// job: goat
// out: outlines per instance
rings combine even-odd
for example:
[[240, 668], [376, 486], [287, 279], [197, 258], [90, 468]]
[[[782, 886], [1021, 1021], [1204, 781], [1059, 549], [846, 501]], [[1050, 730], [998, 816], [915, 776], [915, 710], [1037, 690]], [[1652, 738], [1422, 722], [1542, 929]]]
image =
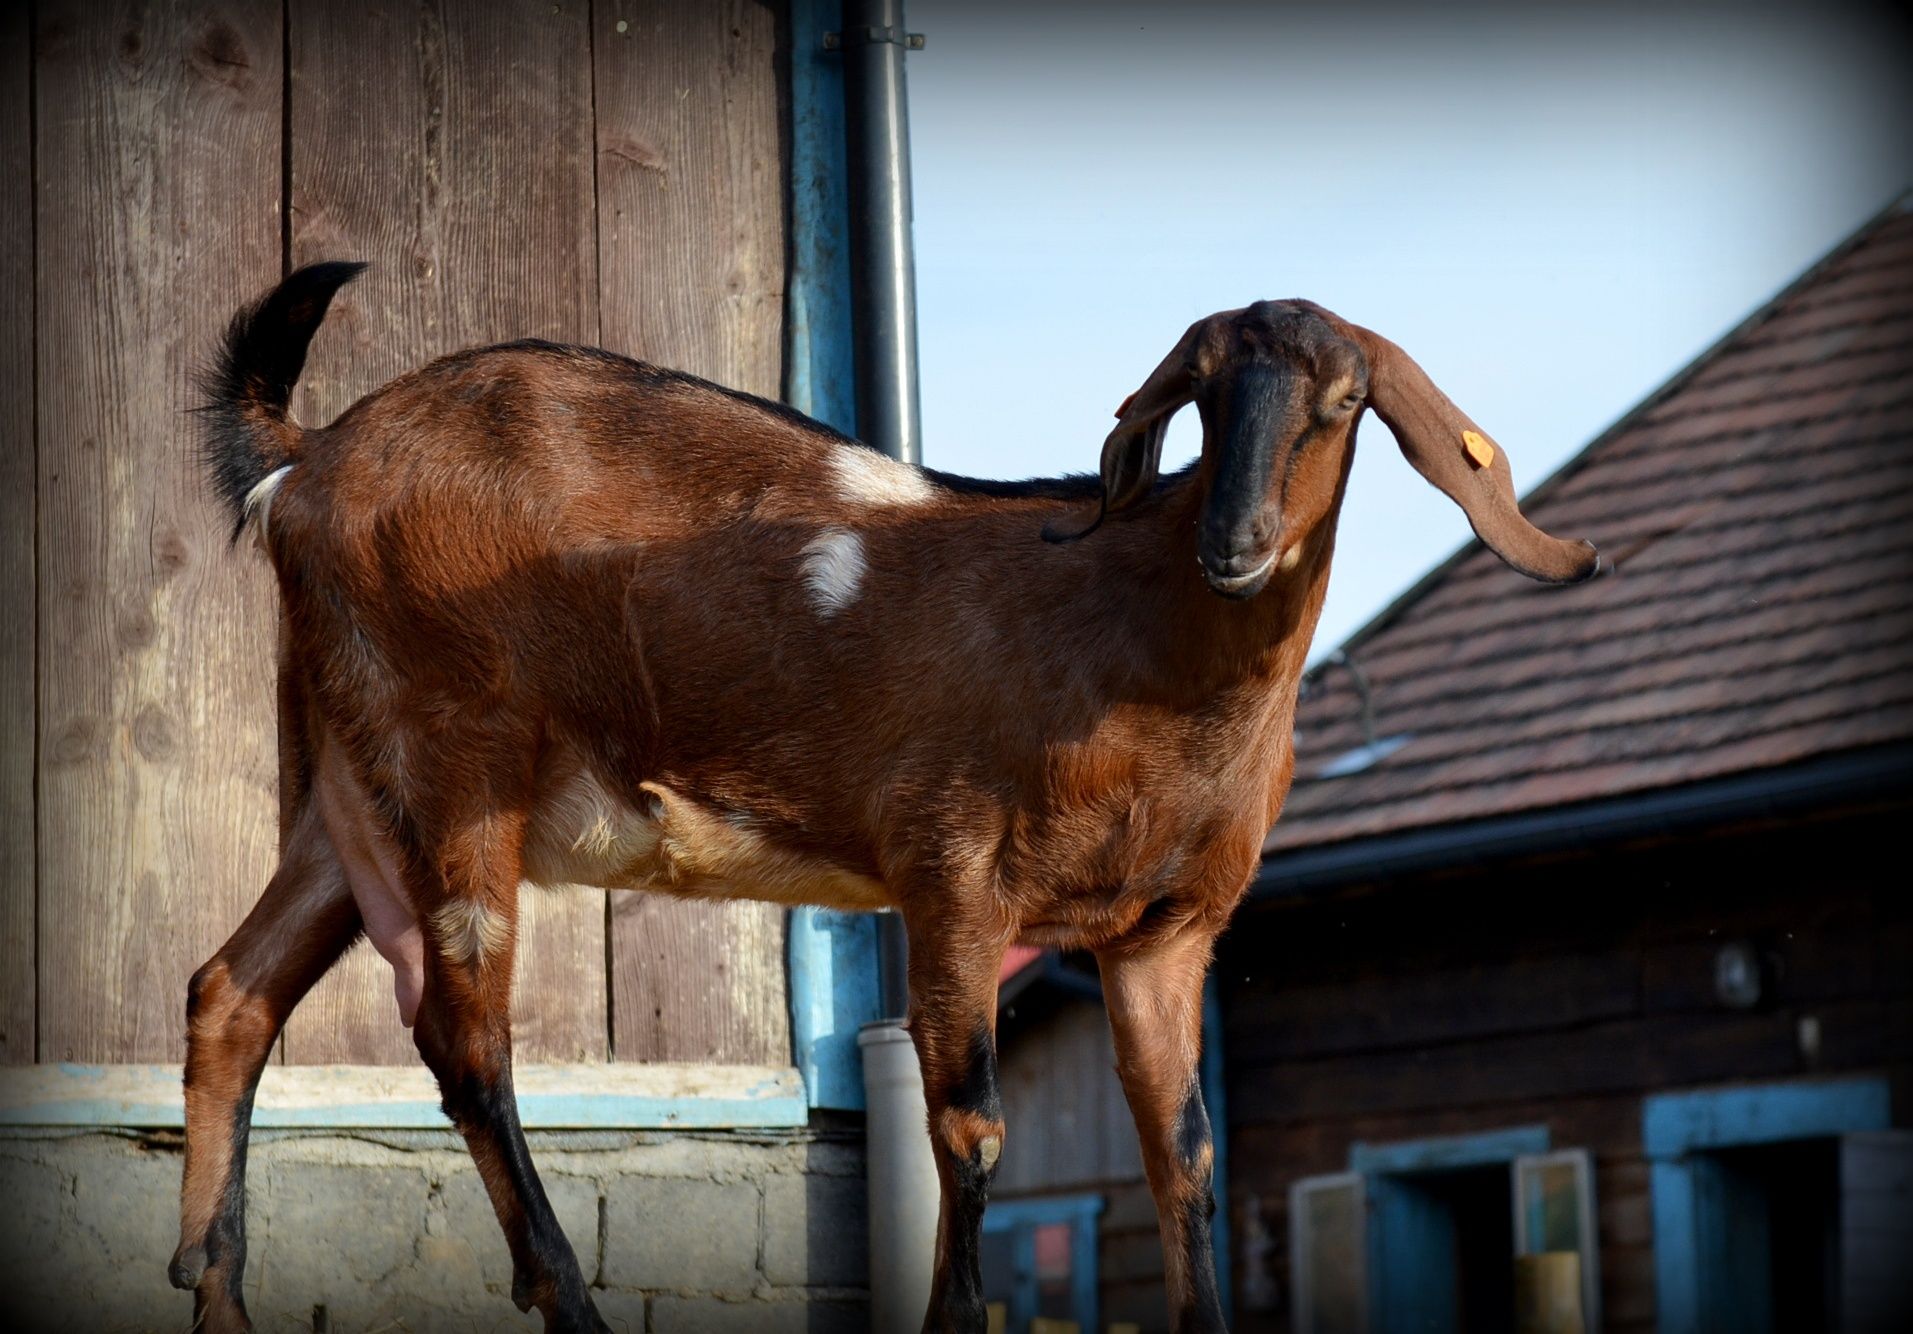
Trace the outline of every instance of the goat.
[[[1215, 939], [1245, 891], [1292, 778], [1291, 724], [1305, 652], [1322, 604], [1358, 420], [1372, 405], [1418, 471], [1457, 501], [1486, 545], [1530, 577], [1567, 583], [1596, 571], [1593, 548], [1544, 536], [1518, 513], [1507, 460], [1397, 346], [1306, 301], [1263, 302], [1198, 321], [1120, 410], [1096, 476], [1022, 484], [968, 481], [892, 461], [779, 405], [601, 351], [529, 341], [461, 352], [389, 383], [319, 430], [294, 425], [287, 408], [312, 335], [357, 264], [303, 268], [234, 319], [207, 387], [207, 452], [217, 489], [272, 562], [282, 599], [279, 706], [286, 824], [280, 865], [249, 917], [190, 983], [181, 1243], [170, 1270], [208, 1332], [246, 1328], [242, 1181], [252, 1093], [272, 1042], [295, 1004], [362, 933], [393, 964], [397, 1004], [481, 1173], [511, 1249], [514, 1301], [556, 1330], [605, 1330], [529, 1157], [511, 1087], [510, 983], [521, 881], [901, 911], [909, 946], [910, 1028], [921, 1064], [943, 1200], [927, 1329], [982, 1331], [979, 1227], [1004, 1137], [993, 1040], [999, 961], [1012, 941], [1093, 951], [1159, 1217], [1175, 1329], [1222, 1329], [1210, 1236], [1212, 1146], [1198, 1075], [1202, 983]], [[1158, 477], [1167, 420], [1193, 400], [1205, 427], [1199, 462]]]

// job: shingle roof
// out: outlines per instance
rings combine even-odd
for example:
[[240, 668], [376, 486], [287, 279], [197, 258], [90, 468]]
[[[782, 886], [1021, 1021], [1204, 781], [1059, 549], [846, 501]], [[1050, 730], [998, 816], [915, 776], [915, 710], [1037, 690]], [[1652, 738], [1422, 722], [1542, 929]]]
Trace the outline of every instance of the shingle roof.
[[1373, 736], [1411, 738], [1367, 767], [1339, 778], [1318, 775], [1366, 741], [1356, 672], [1333, 662], [1311, 674], [1297, 718], [1297, 782], [1266, 851], [1308, 847], [1685, 784], [1913, 736], [1913, 217], [1903, 206], [1874, 222], [1597, 440], [1523, 504], [1544, 531], [1594, 539], [1615, 569], [1584, 585], [1558, 590], [1526, 582], [1476, 544], [1455, 557], [1348, 643], [1346, 652], [1370, 688]]

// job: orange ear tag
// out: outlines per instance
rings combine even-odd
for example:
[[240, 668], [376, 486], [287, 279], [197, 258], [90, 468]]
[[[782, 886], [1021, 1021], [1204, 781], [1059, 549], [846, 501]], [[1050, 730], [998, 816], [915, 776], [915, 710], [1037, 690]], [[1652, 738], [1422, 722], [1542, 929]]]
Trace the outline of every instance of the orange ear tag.
[[1116, 411], [1115, 416], [1119, 420], [1126, 415], [1136, 395], [1133, 392], [1125, 398], [1122, 403]]
[[1472, 430], [1465, 430], [1462, 434], [1462, 439], [1466, 452], [1476, 465], [1483, 468], [1491, 466], [1495, 457], [1495, 447], [1482, 435]]

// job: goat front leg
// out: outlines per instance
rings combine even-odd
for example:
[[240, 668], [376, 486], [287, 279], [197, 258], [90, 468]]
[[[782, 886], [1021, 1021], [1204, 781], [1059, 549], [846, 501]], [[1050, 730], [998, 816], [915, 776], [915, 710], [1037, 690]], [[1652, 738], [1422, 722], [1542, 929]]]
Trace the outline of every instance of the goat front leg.
[[184, 1079], [185, 1154], [181, 1196], [181, 1238], [168, 1272], [173, 1285], [195, 1293], [195, 1328], [213, 1334], [250, 1328], [241, 1289], [245, 1263], [245, 1164], [254, 1091], [274, 1042], [295, 1005], [357, 938], [362, 922], [345, 873], [310, 802], [296, 815], [277, 872], [239, 929], [190, 980], [187, 1005], [187, 1056]]
[[519, 1119], [512, 1077], [510, 1009], [523, 829], [523, 819], [491, 812], [468, 819], [422, 862], [436, 868], [437, 884], [416, 886], [412, 902], [431, 907], [422, 917], [425, 940], [424, 982], [414, 1042], [438, 1082], [445, 1111], [465, 1139], [505, 1235], [514, 1266], [512, 1298], [522, 1312], [538, 1308], [549, 1331], [609, 1331], [596, 1310], [574, 1252], [556, 1218], [532, 1162]]
[[1203, 1334], [1225, 1330], [1217, 1287], [1211, 1225], [1215, 1204], [1212, 1184], [1213, 1140], [1200, 1086], [1202, 992], [1214, 937], [1207, 930], [1189, 928], [1131, 952], [1107, 952], [1098, 955], [1121, 1080], [1138, 1130], [1147, 1178], [1157, 1206], [1172, 1327], [1176, 1334]]
[[980, 1273], [981, 1223], [1004, 1140], [1003, 1113], [997, 1075], [995, 1032], [998, 973], [1009, 939], [995, 924], [967, 923], [941, 915], [932, 921], [908, 921], [910, 1006], [909, 1028], [919, 1057], [927, 1105], [929, 1132], [942, 1192], [931, 1296], [923, 1328], [927, 1334], [980, 1334], [988, 1327]]

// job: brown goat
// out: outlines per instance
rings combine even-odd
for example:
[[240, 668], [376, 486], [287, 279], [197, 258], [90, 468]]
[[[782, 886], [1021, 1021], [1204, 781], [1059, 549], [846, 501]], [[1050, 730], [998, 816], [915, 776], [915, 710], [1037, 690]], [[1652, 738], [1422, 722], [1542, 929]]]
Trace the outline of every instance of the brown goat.
[[[1004, 1139], [993, 1040], [999, 960], [1013, 941], [1094, 951], [1160, 1222], [1174, 1328], [1221, 1329], [1210, 1237], [1212, 1140], [1198, 1082], [1201, 990], [1213, 943], [1247, 886], [1290, 783], [1292, 716], [1362, 410], [1374, 406], [1418, 469], [1462, 506], [1482, 540], [1527, 575], [1572, 582], [1596, 570], [1593, 548], [1545, 537], [1519, 516], [1506, 460], [1397, 347], [1306, 302], [1266, 302], [1199, 321], [1123, 408], [1096, 478], [1016, 485], [964, 481], [893, 462], [778, 405], [598, 351], [528, 342], [460, 353], [390, 383], [322, 429], [301, 430], [286, 411], [309, 341], [352, 264], [305, 268], [235, 319], [209, 387], [209, 462], [241, 528], [249, 523], [276, 570], [283, 601], [280, 700], [288, 824], [281, 864], [251, 915], [190, 985], [182, 1239], [171, 1270], [209, 1332], [243, 1328], [243, 1170], [252, 1092], [272, 1041], [298, 1000], [363, 931], [394, 966], [399, 1006], [481, 1171], [515, 1261], [514, 1299], [558, 1330], [605, 1329], [533, 1168], [517, 1118], [511, 1078], [510, 984], [521, 881], [902, 911], [910, 947], [911, 1031], [921, 1060], [943, 1200], [928, 1330], [983, 1330], [978, 1229]], [[1193, 400], [1205, 425], [1200, 462], [1164, 479], [1156, 466], [1169, 415]]]

